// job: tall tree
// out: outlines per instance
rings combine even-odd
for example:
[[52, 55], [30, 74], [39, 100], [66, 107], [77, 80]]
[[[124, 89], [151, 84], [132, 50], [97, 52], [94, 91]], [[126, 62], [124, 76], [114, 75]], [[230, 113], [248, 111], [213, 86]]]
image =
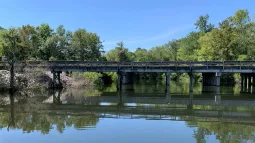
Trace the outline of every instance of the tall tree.
[[83, 60], [81, 61], [90, 60], [99, 60], [101, 56], [103, 46], [99, 36], [95, 33], [90, 33], [88, 32], [84, 29], [78, 29], [78, 30], [74, 32], [71, 43], [72, 52], [75, 53], [75, 57], [73, 57], [77, 60]]
[[197, 20], [195, 24], [196, 28], [200, 30], [200, 31], [204, 33], [209, 32], [214, 28], [214, 25], [208, 22], [209, 18], [209, 15], [207, 14], [204, 16], [200, 16], [198, 20]]
[[137, 62], [141, 62], [150, 61], [149, 56], [149, 54], [147, 50], [146, 49], [138, 48], [137, 48], [135, 52], [134, 51], [135, 55], [135, 58], [136, 56], [135, 61]]
[[199, 40], [201, 34], [197, 32], [191, 32], [189, 35], [184, 38], [180, 39], [179, 42], [178, 56], [178, 60], [185, 61], [196, 61], [198, 60], [198, 56], [197, 55], [199, 49], [200, 51], [200, 47]]
[[36, 52], [39, 59], [45, 60], [49, 60], [49, 56], [50, 56], [49, 50], [48, 50], [46, 46], [45, 48], [45, 43], [48, 38], [52, 36], [53, 32], [53, 29], [47, 24], [41, 24], [40, 26], [36, 27], [38, 42], [38, 50]]
[[[128, 49], [124, 47], [124, 43], [122, 41], [118, 43], [116, 43], [117, 45], [115, 48], [115, 49], [109, 51], [106, 55], [106, 59], [109, 61], [116, 61], [121, 62], [128, 61], [132, 61], [131, 58], [131, 54], [128, 50]], [[133, 57], [133, 54], [132, 55]]]
[[236, 55], [234, 55], [235, 49], [236, 47], [235, 36], [233, 27], [231, 25], [228, 20], [224, 20], [221, 24], [220, 22], [220, 27], [217, 29], [215, 29], [201, 37], [200, 41], [201, 43], [201, 49], [199, 52], [201, 61], [202, 60], [234, 60]]
[[171, 40], [173, 41], [169, 41], [166, 45], [163, 45], [168, 49], [170, 50], [170, 54], [169, 57], [171, 57], [170, 60], [177, 61], [178, 52], [179, 46], [179, 42], [176, 40]]
[[1, 46], [3, 49], [3, 53], [6, 57], [10, 65], [10, 88], [13, 89], [14, 87], [14, 77], [15, 75], [14, 70], [14, 66], [15, 62], [25, 60], [28, 56], [28, 50], [26, 45], [23, 40], [22, 42], [21, 36], [22, 37], [19, 29], [11, 28], [7, 30], [4, 30], [2, 34], [1, 35], [2, 38], [0, 38], [2, 40], [1, 45]]

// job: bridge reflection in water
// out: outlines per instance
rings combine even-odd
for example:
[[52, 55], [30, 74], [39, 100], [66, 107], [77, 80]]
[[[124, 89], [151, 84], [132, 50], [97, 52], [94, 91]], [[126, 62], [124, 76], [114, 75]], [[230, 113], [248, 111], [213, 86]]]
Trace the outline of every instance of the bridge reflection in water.
[[[198, 95], [191, 92], [190, 95], [175, 95], [177, 94], [166, 95], [162, 93], [149, 94], [137, 93], [133, 91], [119, 92], [104, 92], [95, 96], [88, 96], [83, 93], [84, 92], [76, 93], [60, 91], [56, 91], [49, 97], [34, 101], [34, 99], [19, 99], [19, 97], [11, 95], [8, 102], [6, 102], [0, 106], [0, 114], [2, 118], [0, 118], [0, 125], [7, 125], [9, 129], [16, 128], [21, 128], [25, 131], [41, 130], [43, 132], [47, 132], [52, 129], [51, 124], [56, 124], [61, 132], [65, 127], [64, 125], [68, 123], [75, 126], [79, 129], [90, 128], [94, 128], [99, 121], [100, 118], [116, 118], [135, 119], [158, 120], [168, 120], [192, 122], [213, 122], [237, 124], [246, 124], [255, 125], [255, 98], [250, 97], [246, 98], [239, 96], [226, 96], [226, 95], [219, 97], [219, 95], [214, 92], [209, 92], [204, 95]], [[3, 118], [6, 116], [9, 118]]]
[[210, 121], [238, 123], [255, 123], [255, 98], [243, 98], [239, 96], [220, 96], [219, 94], [211, 93], [205, 95], [207, 96], [195, 95], [195, 97], [191, 91], [189, 96], [188, 96], [157, 94], [152, 95], [132, 92], [104, 92], [99, 96], [95, 96], [73, 95], [59, 91], [51, 97], [43, 101], [44, 105], [52, 110], [50, 112], [61, 114], [80, 115], [89, 112], [96, 113], [99, 117], [108, 118], [141, 118], [153, 120], [178, 120], [187, 121], [196, 119], [196, 121]]

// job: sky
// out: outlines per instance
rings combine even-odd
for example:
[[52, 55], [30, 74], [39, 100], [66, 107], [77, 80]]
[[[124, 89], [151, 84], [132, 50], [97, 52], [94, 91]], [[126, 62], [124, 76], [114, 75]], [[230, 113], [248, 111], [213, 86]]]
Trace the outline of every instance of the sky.
[[63, 24], [66, 30], [74, 31], [80, 28], [83, 28], [90, 32], [93, 32], [98, 34], [103, 42], [105, 51], [109, 51], [115, 47], [117, 42], [122, 41], [124, 42], [126, 48], [133, 52], [137, 47], [149, 49], [153, 47], [163, 45], [169, 41], [183, 37], [192, 31], [196, 30], [194, 24], [200, 15], [210, 14], [210, 22], [216, 25], [221, 21], [228, 17], [233, 15], [239, 9], [247, 9], [250, 13], [251, 17], [255, 17], [254, 0], [0, 0], [0, 26], [5, 28], [16, 27], [28, 24], [35, 26], [37, 26], [43, 23], [48, 23], [52, 28], [56, 29], [59, 25]]

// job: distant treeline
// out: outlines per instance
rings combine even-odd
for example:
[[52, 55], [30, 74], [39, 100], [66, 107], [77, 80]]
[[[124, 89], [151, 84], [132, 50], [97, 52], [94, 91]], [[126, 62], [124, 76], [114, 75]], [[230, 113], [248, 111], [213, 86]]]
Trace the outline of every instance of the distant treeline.
[[[73, 32], [71, 31], [66, 31], [61, 24], [55, 31], [47, 24], [42, 24], [38, 26], [25, 25], [21, 27], [8, 29], [0, 28], [0, 56], [4, 55], [10, 63], [19, 60], [70, 60], [93, 61], [134, 61], [138, 62], [147, 61], [185, 61], [234, 60], [254, 60], [255, 56], [255, 22], [251, 20], [248, 10], [238, 10], [234, 15], [229, 17], [222, 21], [216, 26], [209, 22], [209, 15], [200, 16], [195, 23], [195, 25], [198, 30], [190, 33], [184, 38], [173, 40], [161, 46], [154, 47], [149, 50], [142, 48], [137, 48], [135, 52], [130, 52], [123, 42], [119, 42], [115, 48], [106, 53], [104, 53], [102, 42], [97, 34], [89, 32], [84, 29], [79, 29]], [[158, 74], [141, 74], [140, 76], [154, 78], [163, 76]]]

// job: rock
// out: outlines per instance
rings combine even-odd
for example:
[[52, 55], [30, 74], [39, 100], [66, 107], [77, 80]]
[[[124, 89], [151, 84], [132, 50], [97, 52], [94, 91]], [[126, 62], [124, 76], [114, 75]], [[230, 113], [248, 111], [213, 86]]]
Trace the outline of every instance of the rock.
[[[39, 88], [43, 87], [44, 88], [48, 88], [50, 84], [51, 83], [52, 83], [53, 76], [51, 72], [31, 72], [27, 73], [15, 73], [15, 77], [14, 78], [15, 82], [14, 84], [17, 88], [21, 89], [34, 88]], [[63, 72], [61, 75], [61, 82], [64, 88], [78, 88], [90, 85], [94, 85], [92, 83], [84, 79], [84, 77], [80, 76], [69, 77]], [[0, 88], [8, 88], [10, 85], [10, 76], [9, 71], [4, 70], [0, 70]]]

